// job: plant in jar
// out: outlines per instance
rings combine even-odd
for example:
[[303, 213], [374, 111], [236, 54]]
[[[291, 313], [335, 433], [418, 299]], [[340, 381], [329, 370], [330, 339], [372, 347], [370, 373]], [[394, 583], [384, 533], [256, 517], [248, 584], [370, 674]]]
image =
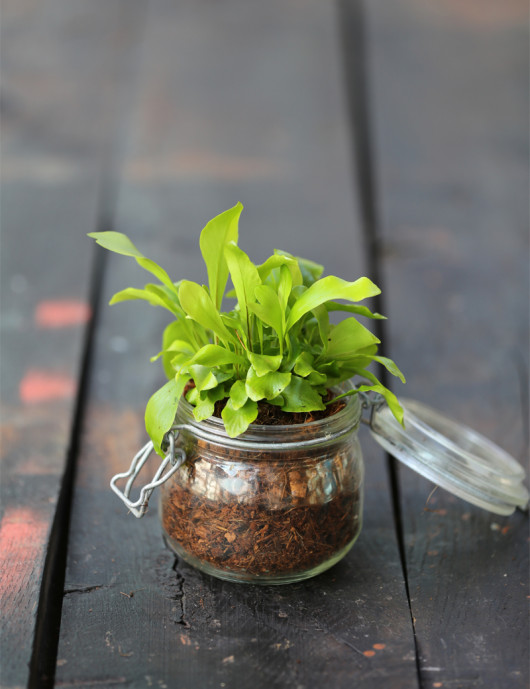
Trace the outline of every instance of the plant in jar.
[[[305, 440], [315, 433], [326, 433], [325, 425], [348, 415], [353, 426], [352, 410], [359, 408], [357, 393], [371, 391], [381, 394], [400, 423], [404, 415], [396, 396], [379, 381], [370, 365], [377, 363], [405, 382], [394, 361], [378, 354], [379, 339], [359, 320], [383, 318], [361, 302], [381, 292], [367, 276], [350, 282], [331, 275], [322, 277], [323, 266], [278, 249], [261, 264], [256, 265], [238, 245], [240, 203], [209, 221], [200, 236], [200, 249], [208, 272], [208, 286], [188, 280], [173, 281], [165, 270], [141, 253], [126, 235], [114, 231], [89, 234], [106, 249], [131, 257], [158, 280], [141, 288], [126, 288], [113, 296], [110, 303], [140, 299], [170, 311], [172, 319], [163, 332], [161, 351], [151, 359], [161, 359], [168, 381], [146, 402], [145, 425], [155, 450], [163, 457], [166, 435], [181, 414], [194, 425], [224, 436], [222, 446], [181, 433], [188, 460], [164, 489], [162, 517], [170, 545], [199, 567], [226, 578], [293, 576], [330, 561], [353, 543], [361, 525], [352, 525], [360, 501], [362, 476], [350, 477], [352, 447], [305, 448]], [[288, 437], [292, 438], [292, 450], [281, 456], [276, 450]], [[256, 444], [268, 445], [266, 432], [272, 439], [271, 448], [256, 453]], [[252, 461], [244, 443], [251, 438]], [[355, 388], [345, 382], [358, 378]], [[344, 316], [334, 324], [332, 314]]]

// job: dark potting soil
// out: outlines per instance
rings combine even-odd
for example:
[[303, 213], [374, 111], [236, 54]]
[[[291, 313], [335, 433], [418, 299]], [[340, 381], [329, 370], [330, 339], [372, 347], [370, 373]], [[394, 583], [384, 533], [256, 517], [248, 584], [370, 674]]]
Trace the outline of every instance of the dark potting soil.
[[[260, 425], [297, 425], [323, 419], [333, 415], [345, 407], [345, 403], [343, 400], [339, 400], [327, 406], [325, 410], [320, 410], [308, 412], [285, 412], [279, 406], [272, 405], [265, 401], [258, 402], [258, 415], [253, 424]], [[216, 403], [214, 415], [221, 418], [222, 410], [226, 403], [226, 399]], [[327, 399], [332, 399], [331, 393], [328, 393]]]
[[[325, 409], [307, 412], [285, 412], [279, 406], [273, 405], [264, 400], [258, 403], [258, 415], [253, 424], [260, 425], [298, 425], [326, 418], [335, 414], [345, 407], [345, 401], [342, 399], [327, 405]], [[228, 400], [224, 399], [215, 403], [214, 417], [222, 418], [222, 412]], [[329, 389], [323, 403], [327, 403], [337, 395]], [[189, 381], [184, 390], [184, 396], [195, 386], [194, 381]]]

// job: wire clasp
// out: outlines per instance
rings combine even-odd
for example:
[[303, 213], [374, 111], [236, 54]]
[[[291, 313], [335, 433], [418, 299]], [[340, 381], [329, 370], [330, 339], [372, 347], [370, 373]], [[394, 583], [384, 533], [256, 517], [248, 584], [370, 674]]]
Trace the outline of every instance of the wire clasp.
[[[140, 491], [140, 497], [134, 502], [128, 498], [135, 480], [154, 449], [152, 441], [148, 442], [134, 457], [128, 471], [116, 474], [110, 481], [110, 486], [113, 491], [124, 503], [136, 518], [142, 518], [147, 510], [150, 497], [154, 489], [162, 484], [172, 476], [182, 465], [186, 460], [186, 452], [180, 448], [175, 448], [175, 441], [179, 430], [186, 426], [173, 426], [164, 439], [164, 446], [167, 446], [167, 452], [151, 482], [142, 487]], [[123, 492], [116, 484], [121, 478], [128, 479]], [[168, 470], [164, 473], [168, 466]]]
[[373, 421], [375, 413], [386, 403], [384, 397], [379, 393], [375, 392], [359, 391], [358, 394], [360, 396], [362, 409], [365, 409], [369, 411], [369, 415], [367, 418], [363, 416], [361, 418], [361, 422], [367, 425], [371, 428], [373, 428]]

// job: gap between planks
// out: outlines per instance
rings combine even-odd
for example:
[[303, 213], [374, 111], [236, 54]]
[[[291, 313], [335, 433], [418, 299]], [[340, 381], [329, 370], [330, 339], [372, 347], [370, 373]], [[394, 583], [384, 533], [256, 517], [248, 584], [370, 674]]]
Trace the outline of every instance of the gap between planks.
[[[352, 134], [352, 161], [358, 196], [361, 227], [370, 276], [383, 292], [374, 298], [377, 312], [385, 314], [383, 274], [381, 267], [381, 251], [377, 178], [373, 147], [373, 136], [370, 103], [369, 57], [366, 44], [366, 13], [363, 0], [338, 0], [339, 31], [342, 43], [343, 68]], [[411, 601], [406, 561], [403, 520], [399, 484], [398, 467], [395, 458], [386, 453], [386, 459], [396, 535], [414, 642], [416, 670], [419, 688], [423, 686], [417, 637]], [[375, 320], [374, 325], [375, 333], [384, 345], [387, 333], [384, 320]], [[388, 386], [388, 373], [383, 369], [381, 379], [384, 385]], [[392, 353], [382, 352], [388, 356]]]
[[[96, 332], [101, 308], [102, 293], [107, 255], [92, 245], [92, 266], [89, 291], [89, 302], [91, 313], [85, 332], [79, 376], [79, 383], [67, 453], [66, 464], [55, 515], [53, 521], [44, 566], [39, 598], [32, 655], [29, 665], [28, 689], [53, 689], [55, 682], [55, 674], [61, 622], [73, 493], [81, 436], [87, 403], [88, 390]], [[125, 80], [130, 87], [124, 88], [118, 99], [108, 138], [108, 147], [103, 146], [97, 211], [94, 231], [103, 231], [112, 226], [118, 194], [119, 177], [125, 144], [127, 128], [120, 116], [127, 111], [126, 106], [133, 92], [138, 72], [137, 67]], [[131, 33], [136, 39], [134, 52], [129, 46], [126, 51], [138, 53], [145, 27], [147, 6], [135, 2], [136, 21]], [[134, 56], [128, 56], [135, 66], [138, 61]]]

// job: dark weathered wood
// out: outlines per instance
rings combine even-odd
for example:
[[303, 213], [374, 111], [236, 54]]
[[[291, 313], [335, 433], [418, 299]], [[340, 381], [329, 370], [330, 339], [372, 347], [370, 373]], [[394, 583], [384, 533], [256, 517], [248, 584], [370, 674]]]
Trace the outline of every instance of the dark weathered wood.
[[[145, 401], [162, 380], [160, 368], [148, 364], [148, 357], [159, 349], [164, 315], [140, 304], [126, 304], [102, 311], [76, 483], [57, 672], [57, 686], [67, 687], [79, 684], [178, 687], [336, 687], [417, 686], [412, 628], [398, 551], [384, 459], [373, 445], [366, 444], [367, 490], [364, 531], [350, 555], [333, 570], [305, 584], [264, 588], [224, 583], [207, 577], [178, 561], [163, 546], [155, 508], [138, 523], [107, 488], [110, 477], [125, 467], [144, 439], [142, 412]], [[241, 246], [260, 261], [276, 246], [321, 260], [330, 272], [353, 277], [362, 273], [364, 261], [353, 198], [346, 119], [339, 63], [339, 47], [333, 6], [320, 3], [276, 2], [250, 5], [239, 0], [218, 4], [161, 0], [151, 4], [135, 117], [128, 146], [115, 228], [129, 233], [147, 254], [159, 260], [176, 277], [205, 278], [198, 249], [199, 230], [211, 216], [241, 200], [246, 206], [241, 225]], [[143, 285], [143, 277], [133, 263], [113, 256], [109, 262], [104, 291], [106, 296], [128, 284]]]
[[[373, 60], [374, 105], [383, 224], [382, 255], [391, 353], [408, 376], [407, 396], [420, 399], [484, 433], [525, 463], [528, 455], [528, 255], [527, 76], [527, 3], [424, 3], [404, 0], [395, 3], [369, 2], [371, 52]], [[429, 499], [432, 486], [405, 468], [399, 470], [407, 569], [423, 687], [526, 687], [528, 682], [528, 628], [526, 602], [528, 575], [527, 516], [519, 512], [506, 519], [484, 512], [438, 489]]]
[[71, 443], [84, 338], [91, 311], [89, 295], [93, 255], [83, 236], [98, 223], [101, 175], [119, 92], [113, 83], [118, 74], [116, 57], [123, 55], [129, 22], [121, 15], [127, 3], [50, 0], [41, 3], [8, 1], [2, 7], [2, 249], [1, 253], [2, 419], [0, 555], [0, 608], [3, 614], [0, 629], [1, 687], [27, 686], [37, 618], [44, 619], [49, 603], [42, 579], [55, 514]]

